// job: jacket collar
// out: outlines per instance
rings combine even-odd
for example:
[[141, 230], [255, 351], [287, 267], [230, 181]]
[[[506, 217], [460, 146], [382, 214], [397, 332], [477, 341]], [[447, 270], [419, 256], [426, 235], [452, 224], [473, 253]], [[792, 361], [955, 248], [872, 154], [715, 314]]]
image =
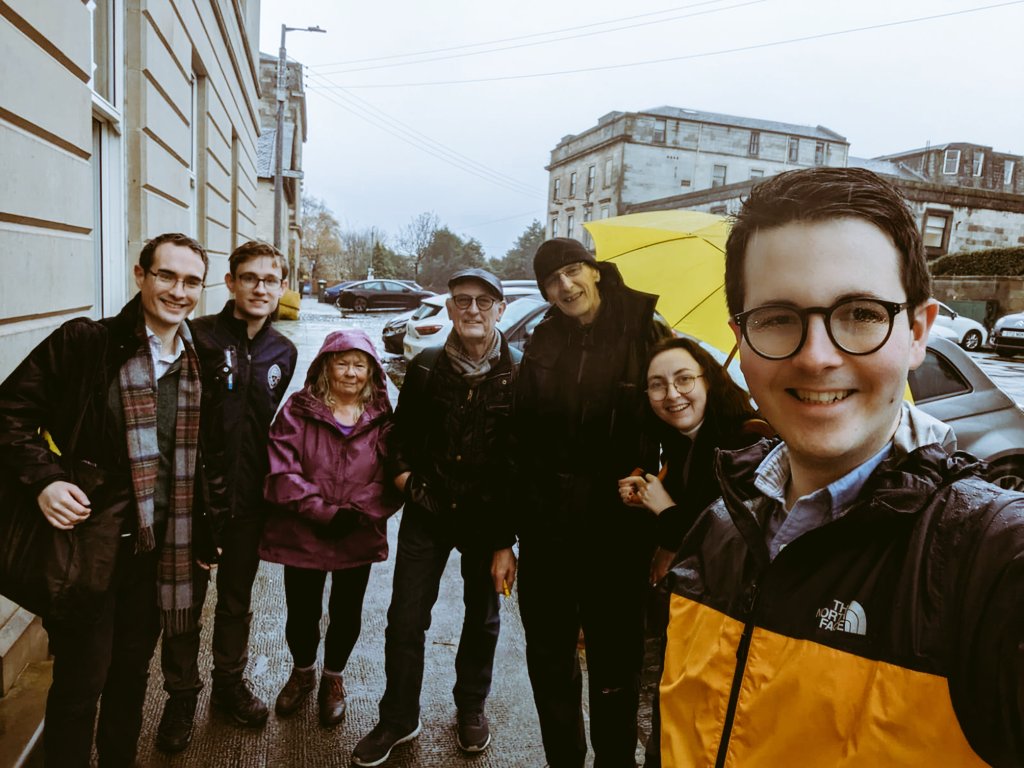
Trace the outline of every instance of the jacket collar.
[[[246, 321], [234, 316], [235, 302], [233, 299], [229, 299], [221, 310], [218, 315], [219, 319], [236, 337], [248, 339], [248, 325]], [[268, 317], [257, 333], [250, 341], [254, 341], [265, 333], [272, 323], [272, 317]]]

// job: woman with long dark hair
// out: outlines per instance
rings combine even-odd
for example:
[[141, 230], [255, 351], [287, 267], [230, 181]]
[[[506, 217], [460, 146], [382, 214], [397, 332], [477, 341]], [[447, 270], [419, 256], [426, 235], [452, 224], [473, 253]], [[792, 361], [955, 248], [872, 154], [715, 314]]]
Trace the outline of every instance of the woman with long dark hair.
[[[619, 483], [620, 496], [626, 504], [645, 508], [657, 516], [658, 546], [651, 565], [651, 583], [656, 586], [665, 576], [685, 535], [702, 511], [722, 494], [713, 468], [717, 448], [739, 448], [756, 442], [765, 424], [756, 418], [747, 393], [731, 380], [723, 367], [694, 339], [681, 337], [663, 340], [652, 349], [647, 370], [647, 394], [652, 414], [658, 418], [662, 453], [662, 469], [657, 474], [651, 471], [621, 479]], [[663, 657], [668, 604], [666, 594], [659, 592], [655, 596], [649, 618], [648, 636], [661, 639], [659, 656]], [[652, 707], [652, 733], [647, 745], [646, 768], [660, 765], [660, 721], [657, 692]]]

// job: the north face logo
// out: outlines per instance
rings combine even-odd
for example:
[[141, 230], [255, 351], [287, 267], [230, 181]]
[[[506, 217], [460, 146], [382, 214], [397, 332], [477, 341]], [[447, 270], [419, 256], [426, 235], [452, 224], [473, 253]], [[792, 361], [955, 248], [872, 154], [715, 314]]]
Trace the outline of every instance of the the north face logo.
[[855, 600], [847, 604], [839, 600], [833, 600], [832, 605], [819, 609], [816, 613], [816, 617], [819, 621], [819, 628], [831, 631], [839, 631], [866, 636], [867, 624], [866, 613], [863, 607]]

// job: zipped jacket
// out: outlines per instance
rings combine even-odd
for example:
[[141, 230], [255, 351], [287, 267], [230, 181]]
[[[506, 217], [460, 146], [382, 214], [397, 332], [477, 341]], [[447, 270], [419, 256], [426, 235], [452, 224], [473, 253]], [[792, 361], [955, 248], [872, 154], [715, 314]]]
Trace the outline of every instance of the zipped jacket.
[[979, 477], [984, 465], [964, 453], [951, 454], [935, 442], [894, 451], [867, 479], [858, 502], [842, 517], [793, 540], [770, 563], [763, 528], [773, 504], [754, 488], [756, 470], [775, 443], [764, 439], [750, 448], [718, 454], [717, 469], [725, 496], [703, 513], [682, 545], [681, 560], [671, 573], [671, 614], [661, 694], [663, 764], [674, 766], [955, 766], [1024, 764], [1024, 495], [996, 487]]
[[268, 320], [254, 337], [249, 340], [246, 322], [234, 317], [234, 301], [230, 300], [219, 313], [198, 318], [192, 325], [202, 371], [204, 420], [210, 464], [217, 468], [216, 476], [223, 478], [224, 485], [215, 489], [214, 500], [224, 508], [218, 518], [258, 516], [265, 513], [263, 482], [269, 470], [267, 448], [270, 425], [294, 374], [297, 357], [295, 345], [274, 328]]
[[399, 398], [389, 442], [389, 474], [394, 477], [408, 471], [413, 473], [406, 487], [407, 501], [425, 510], [446, 527], [459, 549], [467, 547], [492, 551], [513, 545], [515, 541], [513, 494], [514, 465], [510, 448], [513, 390], [522, 355], [501, 337], [499, 359], [481, 381], [471, 385], [453, 368], [443, 348], [432, 348], [418, 354], [411, 362]]

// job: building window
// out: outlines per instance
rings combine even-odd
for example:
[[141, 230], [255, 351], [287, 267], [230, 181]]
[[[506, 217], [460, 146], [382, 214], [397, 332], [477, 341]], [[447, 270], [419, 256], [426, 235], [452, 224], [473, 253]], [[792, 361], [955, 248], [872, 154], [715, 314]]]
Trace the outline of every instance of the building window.
[[751, 131], [749, 139], [748, 150], [748, 155], [752, 157], [757, 157], [759, 153], [760, 134], [759, 131]]
[[557, 217], [553, 217], [551, 221], [551, 237], [559, 237], [559, 221]]
[[607, 205], [602, 205], [601, 210], [600, 218], [605, 219], [609, 218], [610, 212], [610, 207]]
[[574, 199], [576, 195], [577, 185], [577, 174], [575, 171], [570, 174], [569, 193], [569, 197]]
[[1015, 161], [1011, 160], [1005, 160], [1003, 167], [1004, 185], [1012, 185], [1013, 181], [1013, 176], [1015, 165]]
[[569, 239], [574, 237], [575, 215], [570, 213], [567, 217], [567, 224], [566, 235]]
[[92, 58], [91, 86], [94, 93], [110, 104], [116, 103], [115, 87], [115, 15], [114, 0], [90, 0], [88, 7], [91, 14], [92, 24], [91, 36]]
[[596, 165], [592, 165], [588, 167], [586, 191], [589, 193], [593, 191], [596, 183]]
[[[593, 244], [589, 230], [584, 226], [583, 239], [584, 246], [591, 250]], [[584, 223], [592, 221], [592, 214], [590, 210], [585, 211], [583, 219]]]
[[759, 179], [764, 177], [764, 170], [760, 169], [751, 169], [749, 173], [749, 179]]
[[980, 151], [975, 151], [973, 155], [972, 176], [977, 177], [982, 176], [984, 161], [984, 153]]
[[554, 179], [553, 186], [553, 200], [557, 202], [561, 196], [561, 182], [560, 177]]
[[603, 186], [607, 188], [611, 186], [612, 180], [612, 158], [606, 158], [604, 165], [604, 171]]
[[716, 165], [713, 166], [712, 181], [711, 188], [722, 186], [726, 184], [726, 178], [727, 166], [723, 165]]
[[953, 212], [930, 209], [925, 210], [923, 229], [923, 242], [929, 257], [946, 253], [948, 246]]
[[665, 143], [666, 139], [666, 120], [662, 119], [655, 119], [654, 124], [653, 143]]
[[960, 156], [960, 150], [951, 149], [947, 149], [944, 154], [943, 175], [955, 175], [959, 172]]
[[709, 213], [716, 215], [723, 215], [727, 214], [727, 206], [723, 204], [710, 206]]
[[825, 142], [818, 141], [820, 142], [816, 142], [815, 149], [814, 163], [817, 167], [825, 164]]
[[797, 163], [799, 159], [799, 146], [800, 142], [799, 138], [790, 136], [788, 139], [788, 162], [793, 163]]

